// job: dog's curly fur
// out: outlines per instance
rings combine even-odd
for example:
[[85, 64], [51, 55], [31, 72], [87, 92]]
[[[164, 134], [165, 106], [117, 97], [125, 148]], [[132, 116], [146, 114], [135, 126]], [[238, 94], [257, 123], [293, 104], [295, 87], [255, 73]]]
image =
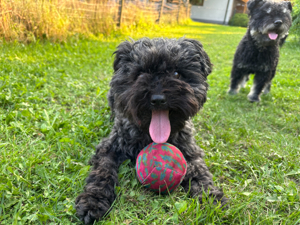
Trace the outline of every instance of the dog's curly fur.
[[[186, 176], [181, 184], [186, 191], [190, 191], [192, 197], [197, 196], [201, 202], [203, 191], [209, 191], [209, 195], [213, 197], [215, 202], [220, 201], [224, 205], [228, 199], [224, 197], [223, 192], [214, 186], [212, 176], [203, 160], [204, 154], [201, 148], [196, 145], [193, 135], [193, 126], [191, 119], [205, 103], [208, 86], [206, 79], [210, 73], [212, 65], [208, 56], [205, 52], [201, 43], [195, 40], [182, 38], [178, 40], [174, 39], [152, 39], [144, 38], [137, 41], [126, 41], [120, 44], [115, 54], [114, 69], [114, 75], [111, 81], [108, 96], [109, 104], [114, 115], [114, 125], [108, 138], [104, 139], [96, 148], [96, 153], [91, 160], [93, 167], [86, 181], [85, 191], [76, 198], [76, 208], [78, 216], [87, 224], [100, 219], [108, 212], [116, 196], [114, 188], [118, 183], [118, 168], [124, 160], [129, 159], [135, 162], [138, 153], [147, 145], [152, 142], [149, 132], [152, 110], [169, 110], [169, 116], [171, 127], [171, 132], [168, 142], [178, 147], [182, 152], [188, 164]], [[152, 99], [156, 95], [163, 96], [165, 100], [164, 104], [153, 104]]]
[[[272, 78], [274, 78], [279, 58], [279, 46], [283, 44], [288, 34], [288, 32], [292, 22], [291, 16], [292, 6], [290, 2], [275, 2], [264, 0], [250, 0], [247, 4], [250, 18], [247, 32], [239, 44], [235, 53], [231, 75], [231, 81], [229, 94], [237, 94], [241, 85], [243, 87], [249, 78], [249, 74], [255, 74], [253, 86], [248, 96], [249, 101], [254, 102], [259, 102], [262, 91], [266, 94], [270, 92]], [[275, 33], [279, 36], [274, 41], [267, 35], [270, 33]]]

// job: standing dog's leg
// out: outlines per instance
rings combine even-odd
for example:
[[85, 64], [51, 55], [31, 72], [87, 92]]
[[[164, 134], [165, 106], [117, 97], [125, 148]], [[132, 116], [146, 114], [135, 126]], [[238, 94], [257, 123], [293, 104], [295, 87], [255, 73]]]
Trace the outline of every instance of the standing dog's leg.
[[242, 81], [240, 85], [243, 89], [244, 88], [246, 87], [246, 83], [247, 83], [249, 79], [249, 75], [245, 75], [243, 80]]
[[273, 72], [269, 71], [267, 72], [257, 72], [255, 75], [253, 85], [249, 94], [248, 95], [248, 100], [252, 102], [258, 102], [260, 101], [260, 97], [259, 97], [261, 94], [263, 89], [269, 84], [270, 84]]
[[265, 87], [263, 91], [264, 94], [268, 94], [271, 90], [272, 79], [274, 78], [276, 71], [277, 70], [273, 70], [271, 75], [271, 79]]
[[265, 87], [263, 91], [263, 94], [268, 94], [270, 92], [271, 88], [271, 80]]
[[116, 158], [111, 154], [107, 153], [101, 154], [101, 149], [98, 149], [97, 153], [92, 160], [93, 168], [91, 172], [86, 180], [87, 183], [84, 189], [84, 192], [79, 195], [75, 201], [77, 213], [80, 219], [86, 223], [84, 224], [90, 224], [104, 216], [109, 210], [116, 196], [114, 187], [118, 184], [118, 164], [114, 158]]
[[230, 88], [228, 92], [229, 94], [234, 95], [238, 93], [239, 91], [240, 85], [244, 85], [248, 80], [248, 75], [245, 71], [245, 70], [234, 67], [232, 70], [231, 75], [231, 81]]

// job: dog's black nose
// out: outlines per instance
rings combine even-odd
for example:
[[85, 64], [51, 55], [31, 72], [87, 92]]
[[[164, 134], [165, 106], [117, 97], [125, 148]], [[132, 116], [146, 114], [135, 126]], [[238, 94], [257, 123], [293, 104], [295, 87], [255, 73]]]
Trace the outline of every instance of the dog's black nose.
[[151, 103], [153, 106], [157, 106], [166, 104], [166, 99], [165, 95], [161, 94], [154, 94], [156, 95], [152, 95], [151, 99]]
[[275, 22], [274, 20], [274, 24], [277, 26], [283, 25], [281, 24], [283, 23], [282, 20], [276, 20]]

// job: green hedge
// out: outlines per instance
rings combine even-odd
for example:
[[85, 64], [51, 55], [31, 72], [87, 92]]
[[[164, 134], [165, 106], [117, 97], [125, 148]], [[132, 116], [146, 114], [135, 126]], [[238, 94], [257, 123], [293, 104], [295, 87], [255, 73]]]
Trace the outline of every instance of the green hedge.
[[291, 1], [293, 2], [293, 10], [292, 15], [293, 21], [292, 26], [290, 30], [290, 33], [296, 35], [299, 39], [300, 37], [300, 0], [295, 0]]
[[248, 23], [249, 19], [247, 14], [239, 13], [237, 13], [230, 19], [229, 24], [231, 26], [236, 26], [247, 27], [248, 25]]

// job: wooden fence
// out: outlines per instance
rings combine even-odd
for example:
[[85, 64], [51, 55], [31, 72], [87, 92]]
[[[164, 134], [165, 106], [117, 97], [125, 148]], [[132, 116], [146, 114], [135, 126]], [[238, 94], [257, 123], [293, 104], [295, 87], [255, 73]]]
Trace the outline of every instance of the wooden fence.
[[33, 0], [16, 0], [12, 1], [4, 0], [0, 0], [0, 37], [9, 40], [23, 40], [39, 38], [46, 38], [64, 40], [67, 36], [80, 33], [85, 34], [92, 33], [97, 35], [99, 34], [108, 35], [115, 30], [121, 27], [137, 26], [141, 25], [145, 27], [154, 23], [175, 23], [189, 18], [190, 8], [189, 0]]
[[[131, 13], [132, 3], [143, 13], [143, 16], [146, 21], [149, 20], [155, 21], [156, 23], [160, 23], [164, 21], [169, 22], [174, 21], [179, 22], [180, 19], [188, 19], [190, 12], [190, 7], [189, 0], [184, 1], [182, 0], [155, 0], [144, 2], [137, 0], [132, 1], [118, 0], [118, 15], [116, 18], [118, 27], [122, 26], [123, 21], [133, 21], [136, 15]], [[129, 12], [124, 14], [124, 11]]]

